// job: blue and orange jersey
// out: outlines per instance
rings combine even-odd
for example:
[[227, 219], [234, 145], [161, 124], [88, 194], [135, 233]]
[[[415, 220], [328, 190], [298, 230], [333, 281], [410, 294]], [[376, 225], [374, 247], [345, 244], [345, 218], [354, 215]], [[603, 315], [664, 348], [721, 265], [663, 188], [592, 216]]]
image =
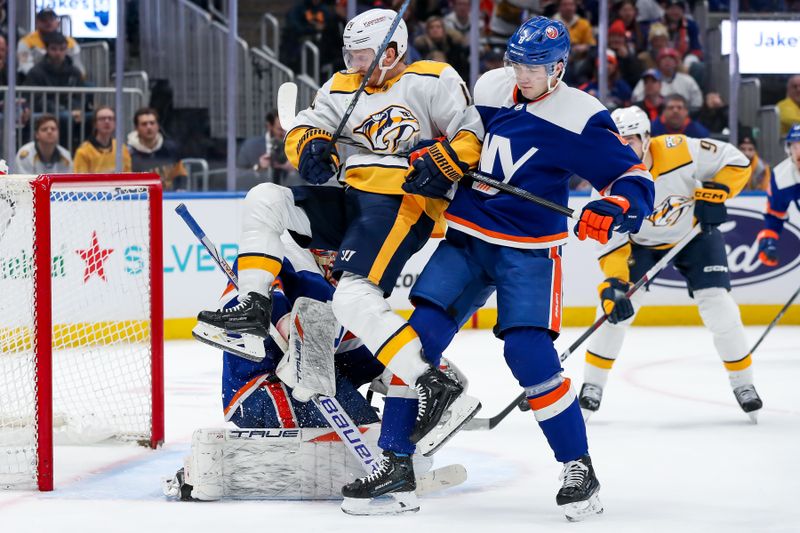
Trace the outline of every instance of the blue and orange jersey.
[[[479, 166], [480, 171], [566, 207], [569, 193], [568, 183], [571, 175], [579, 175], [604, 195], [621, 195], [628, 199], [632, 207], [646, 213], [652, 212], [654, 194], [652, 177], [635, 153], [619, 135], [609, 113], [596, 98], [560, 83], [554, 91], [534, 101], [523, 102], [513, 79], [505, 74], [504, 69], [496, 69], [483, 75], [475, 86], [475, 103], [486, 131]], [[568, 226], [564, 216], [488, 186], [466, 179], [459, 187], [454, 199], [445, 215], [449, 228], [466, 233], [488, 242], [519, 248], [548, 248], [566, 243]]]

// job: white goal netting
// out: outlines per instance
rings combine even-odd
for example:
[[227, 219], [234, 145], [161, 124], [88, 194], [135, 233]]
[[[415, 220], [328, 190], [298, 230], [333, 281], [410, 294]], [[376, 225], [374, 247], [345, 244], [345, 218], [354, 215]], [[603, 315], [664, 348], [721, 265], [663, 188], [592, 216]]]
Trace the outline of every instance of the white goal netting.
[[[150, 253], [151, 249], [149, 195], [147, 186], [62, 185], [54, 183], [49, 195], [51, 291], [42, 293], [42, 275], [36, 264], [48, 236], [46, 218], [35, 206], [32, 184], [35, 177], [4, 176], [0, 178], [0, 488], [35, 488], [43, 467], [52, 470], [52, 460], [41, 465], [41, 447], [48, 445], [42, 436], [39, 420], [52, 403], [53, 438], [56, 443], [88, 444], [110, 439], [150, 441], [152, 424], [152, 385]], [[47, 397], [47, 373], [41, 367], [52, 360], [52, 399]], [[52, 348], [40, 345], [39, 328], [49, 328]]]

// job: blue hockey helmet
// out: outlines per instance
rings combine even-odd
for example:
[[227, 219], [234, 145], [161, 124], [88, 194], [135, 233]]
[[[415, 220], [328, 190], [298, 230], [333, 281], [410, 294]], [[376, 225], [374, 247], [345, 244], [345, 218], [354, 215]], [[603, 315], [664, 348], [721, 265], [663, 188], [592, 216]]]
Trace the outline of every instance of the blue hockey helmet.
[[800, 124], [793, 124], [787, 133], [785, 141], [785, 148], [787, 155], [791, 156], [790, 149], [791, 144], [796, 142], [800, 142]]
[[545, 65], [548, 75], [552, 75], [558, 62], [563, 62], [565, 67], [570, 51], [570, 38], [568, 30], [562, 22], [541, 16], [536, 16], [523, 23], [509, 39], [507, 45], [506, 60], [515, 63], [526, 65]]

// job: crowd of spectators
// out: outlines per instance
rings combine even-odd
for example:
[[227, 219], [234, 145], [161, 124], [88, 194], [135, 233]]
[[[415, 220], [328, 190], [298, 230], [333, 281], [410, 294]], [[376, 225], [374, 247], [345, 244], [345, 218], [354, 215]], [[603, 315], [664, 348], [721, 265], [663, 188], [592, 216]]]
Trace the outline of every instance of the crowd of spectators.
[[[470, 29], [478, 24], [480, 71], [502, 67], [506, 41], [526, 16], [541, 14], [560, 20], [568, 27], [572, 46], [565, 82], [599, 97], [599, 61], [606, 60], [608, 81], [604, 104], [611, 110], [632, 105], [640, 106], [649, 116], [653, 135], [678, 133], [696, 137], [728, 138], [728, 106], [720, 94], [708, 89], [701, 29], [685, 0], [611, 0], [606, 52], [598, 52], [598, 0], [480, 0], [478, 20], [470, 18], [471, 0], [414, 0], [404, 16], [409, 32], [408, 62], [422, 59], [449, 62], [466, 81], [470, 76]], [[16, 160], [20, 168], [104, 172], [114, 168], [116, 115], [111, 107], [95, 105], [91, 97], [61, 91], [47, 94], [45, 104], [34, 111], [24, 97], [16, 100], [17, 124], [31, 141], [20, 147]], [[18, 39], [16, 80], [24, 96], [24, 87], [92, 87], [77, 40], [60, 33], [60, 20], [50, 8], [35, 15], [35, 31]], [[305, 41], [313, 42], [319, 48], [323, 75], [342, 68], [341, 37], [346, 24], [347, 0], [295, 0], [281, 24], [281, 61], [297, 72], [301, 67], [300, 52]], [[181, 144], [166, 137], [157, 110], [145, 107], [136, 112], [123, 151], [123, 170], [159, 172], [168, 191], [187, 188], [187, 171], [180, 162]], [[273, 181], [291, 185], [298, 177], [283, 155], [282, 140], [284, 132], [272, 111], [265, 117], [264, 134], [243, 141], [236, 158], [243, 182]], [[760, 188], [768, 181], [769, 168], [757, 153], [758, 131], [739, 127], [739, 139], [753, 166], [752, 188]], [[788, 79], [785, 98], [777, 103], [783, 135], [792, 124], [800, 122], [800, 74]], [[754, 11], [789, 10], [800, 7], [799, 2], [744, 1], [741, 9]], [[7, 41], [0, 32], [0, 83], [8, 83]], [[359, 4], [359, 10], [375, 7], [398, 8], [403, 0], [370, 0], [369, 4]], [[724, 0], [715, 0], [711, 10], [728, 8]], [[0, 27], [4, 18], [0, 1]], [[0, 94], [0, 113], [5, 105]], [[74, 142], [58, 144], [68, 137]]]

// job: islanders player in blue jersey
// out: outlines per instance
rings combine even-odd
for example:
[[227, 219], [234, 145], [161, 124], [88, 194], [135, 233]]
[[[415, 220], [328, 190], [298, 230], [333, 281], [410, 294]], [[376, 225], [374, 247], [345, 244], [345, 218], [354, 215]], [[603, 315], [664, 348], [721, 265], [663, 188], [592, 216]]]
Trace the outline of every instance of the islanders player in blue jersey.
[[[409, 323], [422, 342], [425, 355], [434, 365], [463, 322], [496, 290], [498, 310], [497, 335], [504, 340], [504, 359], [525, 391], [536, 418], [558, 461], [563, 463], [562, 484], [556, 499], [570, 521], [603, 511], [598, 496], [599, 484], [589, 456], [585, 427], [572, 383], [564, 376], [553, 342], [560, 330], [562, 314], [562, 285], [561, 248], [568, 236], [567, 220], [561, 215], [463, 177], [445, 215], [449, 231], [410, 293], [416, 307]], [[508, 41], [506, 67], [485, 73], [475, 87], [475, 103], [486, 131], [479, 165], [482, 172], [564, 206], [568, 202], [568, 180], [574, 173], [588, 180], [602, 197], [585, 205], [575, 231], [578, 237], [606, 243], [613, 232], [636, 232], [653, 207], [653, 180], [635, 153], [619, 135], [609, 113], [596, 98], [562, 83], [570, 47], [569, 34], [563, 23], [538, 16], [523, 24]], [[395, 465], [385, 463], [382, 471], [344, 487], [344, 496], [377, 498], [414, 476], [399, 460]], [[405, 191], [425, 196], [444, 197], [453, 185], [444, 177], [427, 172], [424, 160], [408, 176]], [[382, 446], [396, 455], [413, 453], [414, 444], [397, 433], [390, 439], [382, 437]], [[403, 419], [407, 429], [413, 426], [413, 406], [403, 411], [384, 411], [384, 428], [391, 427], [391, 420]]]
[[786, 150], [788, 158], [775, 167], [768, 190], [768, 199], [765, 216], [765, 229], [758, 234], [759, 258], [761, 262], [770, 267], [775, 267], [779, 264], [778, 243], [785, 222], [788, 218], [788, 211], [790, 204], [794, 201], [799, 209], [800, 191], [800, 124], [795, 124], [790, 128], [786, 138]]

